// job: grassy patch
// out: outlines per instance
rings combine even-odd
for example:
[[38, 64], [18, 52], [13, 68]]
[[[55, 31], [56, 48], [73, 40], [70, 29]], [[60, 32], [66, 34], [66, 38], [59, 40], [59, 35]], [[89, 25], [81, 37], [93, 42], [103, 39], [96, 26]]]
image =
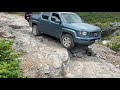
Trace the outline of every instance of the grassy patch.
[[7, 12], [7, 13], [20, 15], [20, 16], [24, 16], [24, 12]]

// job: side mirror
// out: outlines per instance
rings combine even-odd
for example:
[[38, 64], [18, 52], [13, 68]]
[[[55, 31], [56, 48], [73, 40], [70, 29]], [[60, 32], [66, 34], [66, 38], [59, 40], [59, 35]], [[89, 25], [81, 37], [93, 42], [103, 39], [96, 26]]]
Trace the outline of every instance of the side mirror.
[[52, 18], [52, 22], [53, 20], [56, 24], [60, 24], [60, 20], [56, 17], [52, 16], [51, 20]]

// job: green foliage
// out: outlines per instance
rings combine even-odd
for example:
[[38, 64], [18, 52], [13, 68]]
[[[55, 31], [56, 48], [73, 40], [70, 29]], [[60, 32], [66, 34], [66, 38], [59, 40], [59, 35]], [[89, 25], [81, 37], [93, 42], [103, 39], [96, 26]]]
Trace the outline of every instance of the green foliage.
[[77, 12], [83, 19], [89, 23], [96, 25], [102, 28], [106, 28], [109, 27], [111, 22], [120, 22], [120, 13], [108, 12]]
[[115, 51], [120, 51], [120, 36], [116, 36], [112, 38], [110, 44], [109, 42], [108, 47]]
[[13, 41], [7, 41], [3, 39], [4, 40], [0, 40], [0, 61], [6, 61], [13, 60], [17, 60], [20, 55], [21, 54], [19, 54], [12, 49]]
[[10, 62], [6, 61], [8, 62], [4, 61], [0, 61], [0, 78], [22, 78], [22, 76], [21, 72], [19, 68], [19, 61], [14, 61], [16, 60], [12, 61], [8, 61]]
[[4, 39], [0, 40], [0, 78], [20, 78], [24, 77], [22, 76], [19, 64], [21, 62], [19, 60], [20, 54], [16, 52], [12, 49], [13, 43], [13, 41], [8, 41]]

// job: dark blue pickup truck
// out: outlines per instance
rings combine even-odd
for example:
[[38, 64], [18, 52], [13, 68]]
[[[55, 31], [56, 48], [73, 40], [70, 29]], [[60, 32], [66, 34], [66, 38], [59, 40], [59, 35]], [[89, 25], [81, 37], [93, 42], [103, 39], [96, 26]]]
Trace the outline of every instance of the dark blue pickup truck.
[[79, 17], [76, 13], [70, 12], [39, 12], [41, 13], [33, 14], [30, 18], [29, 23], [32, 28], [32, 33], [36, 36], [41, 34], [44, 33], [54, 37], [59, 38], [61, 43], [65, 48], [69, 49], [73, 48], [76, 44], [84, 45], [88, 45], [87, 46], [92, 44], [97, 40], [101, 38], [101, 29], [99, 27], [86, 23], [82, 20], [80, 16]]

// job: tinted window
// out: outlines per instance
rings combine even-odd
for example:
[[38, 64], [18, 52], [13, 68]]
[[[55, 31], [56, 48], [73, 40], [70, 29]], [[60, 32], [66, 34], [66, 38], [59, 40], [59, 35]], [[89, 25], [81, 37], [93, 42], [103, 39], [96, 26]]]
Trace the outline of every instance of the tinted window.
[[83, 21], [77, 14], [65, 13], [62, 14], [64, 22], [67, 23], [82, 23]]
[[43, 19], [48, 20], [50, 13], [51, 12], [43, 12], [42, 17]]
[[[53, 13], [51, 18], [51, 22], [52, 20], [54, 23], [55, 19], [56, 17], [56, 20], [60, 20], [60, 18], [58, 14], [57, 13]], [[54, 17], [54, 18], [53, 19], [53, 17]]]

